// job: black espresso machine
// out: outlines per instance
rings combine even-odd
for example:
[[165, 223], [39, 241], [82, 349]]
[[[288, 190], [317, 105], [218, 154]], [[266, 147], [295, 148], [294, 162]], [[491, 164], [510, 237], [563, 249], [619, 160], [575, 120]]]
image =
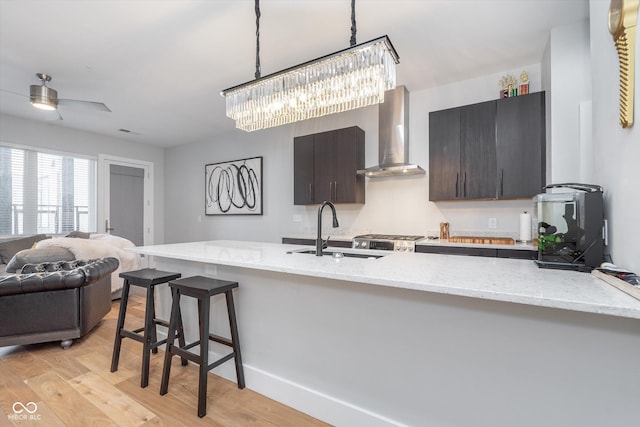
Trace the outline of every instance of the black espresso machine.
[[538, 254], [537, 265], [542, 268], [556, 268], [583, 271], [590, 271], [599, 266], [603, 262], [604, 254], [604, 238], [603, 191], [600, 186], [595, 185], [572, 183], [554, 184], [544, 187], [545, 192], [534, 197], [534, 222], [538, 227], [537, 243], [538, 247]]

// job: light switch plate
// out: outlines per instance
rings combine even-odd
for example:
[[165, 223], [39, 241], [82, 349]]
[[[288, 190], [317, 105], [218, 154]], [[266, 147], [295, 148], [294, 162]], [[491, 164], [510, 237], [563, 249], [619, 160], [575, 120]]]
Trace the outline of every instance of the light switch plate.
[[497, 218], [489, 218], [488, 224], [488, 228], [491, 229], [496, 229], [497, 227]]

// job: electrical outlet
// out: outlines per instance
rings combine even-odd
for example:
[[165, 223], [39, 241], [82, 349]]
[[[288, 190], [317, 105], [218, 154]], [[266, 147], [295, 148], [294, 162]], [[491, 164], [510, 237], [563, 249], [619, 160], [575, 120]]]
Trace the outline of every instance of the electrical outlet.
[[497, 218], [489, 218], [488, 223], [488, 228], [491, 229], [496, 229], [497, 227]]
[[294, 214], [293, 217], [293, 222], [298, 222], [296, 223], [302, 222], [302, 216], [298, 214]]

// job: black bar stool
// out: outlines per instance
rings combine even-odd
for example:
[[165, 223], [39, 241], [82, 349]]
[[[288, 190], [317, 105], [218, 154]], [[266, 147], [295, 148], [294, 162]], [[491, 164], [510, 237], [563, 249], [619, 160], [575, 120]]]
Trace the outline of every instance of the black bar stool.
[[[139, 270], [120, 273], [119, 277], [124, 279], [121, 301], [117, 322], [111, 368], [111, 372], [115, 372], [118, 368], [122, 339], [127, 338], [143, 343], [141, 387], [147, 387], [149, 376], [150, 352], [157, 353], [159, 346], [166, 343], [166, 339], [158, 341], [156, 325], [169, 327], [169, 323], [155, 317], [155, 286], [180, 278], [181, 274], [146, 268]], [[124, 328], [129, 292], [132, 285], [146, 288], [146, 302], [144, 327], [129, 331]], [[178, 308], [177, 319], [178, 337], [180, 344], [184, 346], [184, 336], [181, 315]], [[184, 357], [181, 363], [186, 366], [188, 362]]]
[[[178, 280], [173, 280], [169, 283], [172, 293], [172, 306], [160, 392], [161, 396], [167, 394], [172, 356], [177, 355], [200, 365], [199, 366], [198, 417], [204, 417], [206, 413], [207, 374], [210, 370], [235, 357], [235, 364], [238, 388], [243, 389], [245, 385], [232, 289], [238, 287], [238, 283], [199, 276], [195, 276]], [[178, 346], [174, 345], [176, 332], [180, 333], [180, 299], [181, 295], [192, 297], [198, 299], [199, 331], [199, 340], [187, 345], [180, 341]], [[220, 293], [225, 293], [231, 336], [231, 340], [209, 333], [210, 298]], [[209, 339], [233, 348], [233, 352], [210, 364], [208, 359]], [[200, 354], [193, 353], [187, 350], [200, 345]]]

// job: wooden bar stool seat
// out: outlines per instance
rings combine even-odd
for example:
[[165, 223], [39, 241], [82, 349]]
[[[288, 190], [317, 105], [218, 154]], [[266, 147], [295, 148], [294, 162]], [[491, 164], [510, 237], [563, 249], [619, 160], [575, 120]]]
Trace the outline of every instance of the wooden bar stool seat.
[[[198, 417], [205, 417], [206, 411], [207, 374], [210, 370], [233, 358], [235, 359], [235, 364], [238, 388], [243, 389], [245, 385], [238, 332], [232, 290], [238, 287], [238, 283], [199, 276], [195, 276], [182, 279], [169, 281], [172, 293], [172, 305], [160, 392], [161, 396], [167, 394], [171, 365], [171, 358], [175, 355], [185, 358], [199, 365]], [[178, 346], [174, 345], [176, 335], [179, 331], [180, 321], [180, 299], [182, 295], [196, 298], [198, 302], [199, 330], [199, 340], [186, 345], [181, 341]], [[223, 293], [225, 295], [231, 335], [231, 340], [209, 332], [210, 304], [211, 297]], [[209, 340], [231, 347], [233, 351], [225, 356], [209, 364]], [[197, 345], [200, 349], [199, 354], [188, 351]]]
[[[111, 367], [111, 372], [115, 372], [118, 368], [121, 346], [123, 338], [130, 338], [143, 344], [141, 382], [141, 387], [147, 387], [149, 376], [150, 352], [158, 353], [158, 347], [166, 343], [166, 339], [158, 341], [157, 336], [157, 324], [169, 328], [169, 322], [156, 318], [155, 309], [155, 286], [181, 277], [181, 273], [175, 273], [146, 268], [139, 270], [120, 273], [119, 277], [124, 279], [121, 301], [116, 328]], [[143, 326], [134, 330], [124, 329], [130, 286], [138, 286], [146, 289], [145, 319]], [[182, 325], [181, 313], [178, 309], [176, 322], [179, 342], [184, 345], [184, 335]], [[188, 361], [183, 357], [182, 364], [187, 365]]]

